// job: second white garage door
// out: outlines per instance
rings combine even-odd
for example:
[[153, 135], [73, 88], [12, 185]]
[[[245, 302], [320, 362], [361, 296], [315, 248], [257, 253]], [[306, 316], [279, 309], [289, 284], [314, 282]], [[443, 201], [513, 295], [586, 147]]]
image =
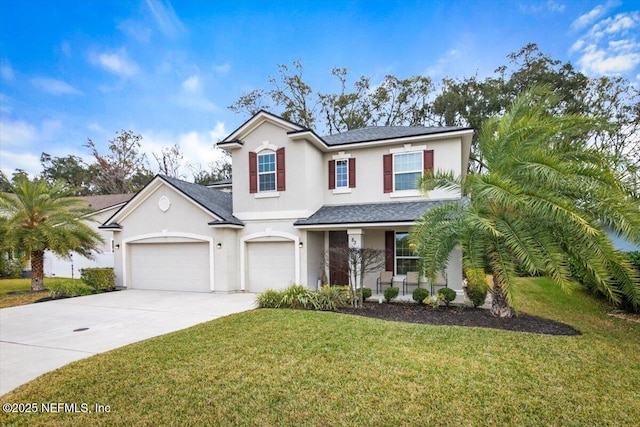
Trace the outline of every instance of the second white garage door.
[[210, 280], [209, 243], [157, 243], [151, 244], [137, 243], [128, 245], [131, 277], [129, 281], [129, 287], [136, 289], [169, 290], [178, 291], [195, 291], [206, 292], [210, 291]]
[[295, 255], [294, 251], [295, 247], [293, 242], [249, 242], [247, 246], [248, 274], [248, 282], [247, 291], [252, 292], [262, 292], [267, 289], [282, 289], [294, 283], [295, 277]]

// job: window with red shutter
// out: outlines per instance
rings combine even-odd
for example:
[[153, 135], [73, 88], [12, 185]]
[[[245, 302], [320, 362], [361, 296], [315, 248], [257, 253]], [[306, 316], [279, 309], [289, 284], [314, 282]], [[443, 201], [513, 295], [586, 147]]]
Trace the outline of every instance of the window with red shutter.
[[249, 152], [249, 179], [250, 193], [257, 193], [257, 188], [258, 190], [257, 183], [258, 179], [257, 168], [257, 154], [253, 152]]
[[355, 188], [356, 186], [356, 159], [352, 157], [349, 161], [348, 170], [348, 174], [349, 188]]
[[335, 160], [331, 160], [327, 163], [329, 163], [329, 171], [328, 184], [328, 188], [331, 190], [335, 189], [335, 174], [336, 162]]
[[393, 158], [392, 154], [388, 154], [383, 156], [383, 183], [384, 193], [391, 193], [393, 190]]
[[276, 159], [277, 181], [277, 191], [285, 191], [286, 187], [285, 160], [285, 148], [283, 147], [276, 150]]

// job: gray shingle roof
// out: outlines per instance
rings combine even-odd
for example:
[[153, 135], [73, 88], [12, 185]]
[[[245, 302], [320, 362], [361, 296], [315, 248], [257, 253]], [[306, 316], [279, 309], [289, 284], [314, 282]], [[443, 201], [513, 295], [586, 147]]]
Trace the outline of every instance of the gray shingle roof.
[[469, 128], [452, 126], [448, 127], [403, 126], [371, 126], [363, 128], [357, 129], [337, 134], [321, 136], [328, 146], [356, 143], [398, 138], [412, 136], [426, 135], [450, 132], [469, 129]]
[[298, 226], [315, 225], [329, 225], [367, 223], [405, 222], [409, 223], [413, 222], [425, 212], [442, 204], [446, 201], [436, 200], [423, 200], [421, 201], [376, 203], [364, 204], [334, 205], [322, 207], [308, 218], [297, 221], [294, 225]]
[[136, 193], [129, 193], [127, 194], [112, 194], [104, 195], [80, 196], [87, 204], [90, 209], [94, 211], [97, 211], [121, 204], [129, 201]]
[[208, 224], [212, 225], [221, 224], [244, 225], [242, 222], [233, 216], [232, 199], [232, 194], [218, 190], [212, 189], [196, 184], [169, 177], [163, 175], [159, 175], [160, 178], [166, 181], [206, 209], [222, 219], [222, 221], [213, 221]]

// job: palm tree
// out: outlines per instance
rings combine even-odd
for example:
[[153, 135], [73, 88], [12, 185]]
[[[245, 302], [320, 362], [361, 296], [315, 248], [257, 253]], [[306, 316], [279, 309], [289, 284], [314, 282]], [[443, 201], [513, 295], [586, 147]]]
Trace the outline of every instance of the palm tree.
[[458, 191], [465, 195], [462, 200], [445, 204], [424, 214], [412, 231], [411, 238], [422, 260], [426, 276], [432, 278], [445, 266], [449, 255], [456, 246], [463, 250], [463, 269], [477, 268], [489, 271], [493, 274], [491, 313], [496, 317], [513, 317], [512, 294], [516, 267], [524, 268], [528, 273], [546, 275], [565, 290], [573, 286], [569, 264], [571, 260], [612, 302], [618, 303], [625, 299], [635, 307], [640, 307], [640, 280], [625, 256], [614, 248], [603, 228], [608, 227], [632, 242], [640, 243], [640, 202], [625, 185], [619, 173], [607, 167], [610, 160], [588, 146], [589, 131], [598, 125], [595, 121], [576, 115], [558, 116], [547, 114], [555, 99], [543, 88], [537, 88], [518, 97], [503, 117], [488, 120], [479, 134], [478, 145], [484, 161], [482, 174], [470, 174], [464, 180], [442, 172], [424, 176], [420, 186], [425, 192], [437, 187]]
[[6, 219], [0, 223], [0, 236], [3, 242], [3, 248], [26, 251], [30, 255], [32, 272], [31, 283], [31, 291], [39, 291], [44, 289], [43, 277], [44, 257], [45, 250], [50, 250], [57, 254], [65, 256], [74, 251], [91, 258], [90, 250], [98, 247], [103, 241], [99, 234], [84, 223], [80, 217], [88, 212], [80, 198], [68, 197], [71, 191], [60, 183], [49, 184], [41, 180], [30, 180], [25, 176], [14, 179], [10, 185], [10, 193], [0, 193], [0, 215]]

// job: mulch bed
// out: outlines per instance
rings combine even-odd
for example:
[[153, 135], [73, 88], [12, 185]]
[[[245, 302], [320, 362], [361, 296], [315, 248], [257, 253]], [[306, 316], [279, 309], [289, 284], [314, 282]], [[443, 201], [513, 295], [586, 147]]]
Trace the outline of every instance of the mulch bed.
[[384, 304], [365, 302], [363, 309], [345, 308], [337, 310], [342, 313], [401, 322], [437, 325], [460, 326], [489, 328], [513, 331], [553, 335], [567, 335], [571, 336], [582, 335], [579, 331], [568, 325], [558, 322], [522, 313], [512, 318], [494, 318], [487, 309], [452, 307], [440, 307], [435, 309], [428, 306], [411, 303], [384, 303]]

